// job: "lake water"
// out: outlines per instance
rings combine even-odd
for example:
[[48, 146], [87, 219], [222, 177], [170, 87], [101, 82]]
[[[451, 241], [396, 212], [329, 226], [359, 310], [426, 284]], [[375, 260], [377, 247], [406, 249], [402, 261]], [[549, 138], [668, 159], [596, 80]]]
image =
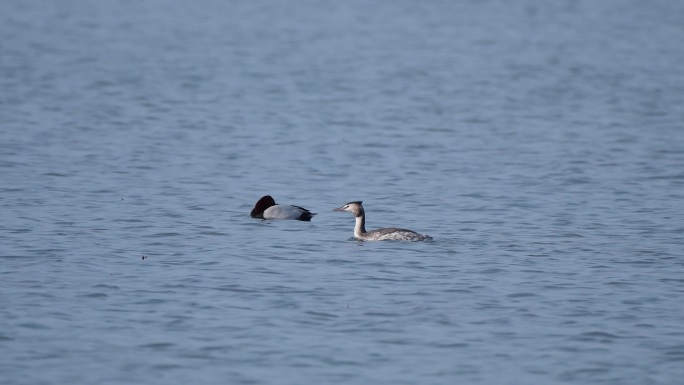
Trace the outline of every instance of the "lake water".
[[[677, 384], [684, 378], [684, 4], [680, 1], [318, 1], [3, 1], [0, 9], [0, 384]], [[368, 229], [398, 225], [434, 236], [433, 242], [357, 242], [352, 239], [354, 217], [330, 210], [352, 200], [364, 200]], [[312, 222], [254, 220], [247, 215], [256, 201], [269, 193], [280, 203], [298, 204], [318, 213]]]

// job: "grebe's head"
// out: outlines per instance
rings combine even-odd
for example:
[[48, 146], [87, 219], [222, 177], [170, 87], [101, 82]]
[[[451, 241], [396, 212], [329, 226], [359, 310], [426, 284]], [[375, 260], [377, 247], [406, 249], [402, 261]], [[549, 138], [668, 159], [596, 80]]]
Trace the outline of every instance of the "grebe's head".
[[355, 217], [359, 217], [363, 215], [364, 214], [364, 210], [362, 205], [362, 201], [353, 201], [333, 210], [334, 211], [346, 211], [352, 213]]

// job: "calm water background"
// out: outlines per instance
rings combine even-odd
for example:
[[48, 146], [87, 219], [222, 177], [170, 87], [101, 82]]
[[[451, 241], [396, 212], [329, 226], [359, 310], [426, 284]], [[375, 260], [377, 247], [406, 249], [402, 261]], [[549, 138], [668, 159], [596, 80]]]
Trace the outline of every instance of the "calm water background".
[[[0, 378], [2, 384], [331, 384], [677, 384], [684, 374], [684, 1], [296, 1], [4, 1], [0, 2]], [[369, 227], [402, 226], [433, 235], [430, 243], [359, 243], [352, 240], [353, 217], [329, 211], [350, 200], [364, 200]], [[264, 193], [319, 213], [311, 223], [287, 221], [267, 223], [248, 218], [252, 205]]]

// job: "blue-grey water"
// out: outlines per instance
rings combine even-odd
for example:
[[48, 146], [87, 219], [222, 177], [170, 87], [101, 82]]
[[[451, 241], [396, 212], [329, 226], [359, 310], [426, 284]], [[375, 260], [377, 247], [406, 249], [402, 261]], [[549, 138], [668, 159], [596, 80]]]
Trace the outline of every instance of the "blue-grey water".
[[[3, 0], [0, 9], [0, 384], [679, 384], [684, 375], [684, 1], [516, 1], [159, 1]], [[354, 217], [330, 210], [352, 200], [364, 200], [368, 229], [396, 225], [432, 235], [434, 242], [357, 242], [352, 239]], [[265, 194], [319, 213], [312, 222], [254, 220], [247, 215], [258, 198]]]

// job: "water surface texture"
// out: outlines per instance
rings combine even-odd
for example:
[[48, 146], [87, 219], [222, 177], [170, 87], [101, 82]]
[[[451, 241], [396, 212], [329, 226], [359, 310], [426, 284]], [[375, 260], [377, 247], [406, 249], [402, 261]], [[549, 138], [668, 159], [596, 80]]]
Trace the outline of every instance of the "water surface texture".
[[[676, 384], [684, 378], [684, 5], [681, 1], [322, 1], [3, 1], [0, 5], [0, 378], [2, 384]], [[433, 235], [433, 242], [357, 242], [352, 240], [354, 217], [330, 210], [352, 200], [364, 200], [368, 229], [394, 225]], [[247, 213], [265, 193], [319, 213], [312, 222], [253, 220]]]

